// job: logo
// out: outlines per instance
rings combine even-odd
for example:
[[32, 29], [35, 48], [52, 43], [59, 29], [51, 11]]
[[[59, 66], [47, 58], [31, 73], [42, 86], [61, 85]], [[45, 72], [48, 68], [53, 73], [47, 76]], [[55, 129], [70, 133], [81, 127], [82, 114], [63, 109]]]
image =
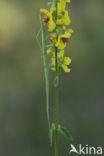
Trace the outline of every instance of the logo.
[[90, 155], [94, 154], [95, 156], [95, 154], [99, 155], [103, 154], [103, 152], [102, 147], [91, 147], [88, 145], [83, 146], [80, 144], [79, 143], [79, 147], [77, 150], [76, 148], [73, 144], [69, 145], [71, 146], [71, 148], [69, 152], [69, 154], [74, 153], [83, 155], [81, 154], [85, 155], [86, 154], [92, 154]]

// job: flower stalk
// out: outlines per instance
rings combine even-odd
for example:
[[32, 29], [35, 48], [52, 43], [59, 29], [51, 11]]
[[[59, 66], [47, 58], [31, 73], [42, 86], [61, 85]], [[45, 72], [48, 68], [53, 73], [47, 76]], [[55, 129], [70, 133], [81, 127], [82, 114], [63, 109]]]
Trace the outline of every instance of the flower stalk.
[[[55, 140], [54, 138], [55, 141], [55, 145], [54, 143], [55, 149], [55, 156], [58, 156], [58, 84], [59, 82], [57, 82], [57, 83], [55, 90], [56, 94], [55, 92], [55, 99], [56, 97], [55, 104]], [[56, 81], [59, 81], [58, 66], [58, 59], [57, 55], [58, 51], [57, 47], [55, 45], [55, 58], [56, 72], [56, 79], [58, 80]], [[55, 20], [56, 28], [57, 30], [57, 11], [58, 13], [57, 6], [57, 0], [56, 0], [55, 4], [56, 2], [56, 15]], [[56, 40], [57, 42], [58, 37], [57, 35]]]
[[55, 111], [55, 156], [58, 156], [58, 85], [56, 88], [56, 96], [55, 94], [56, 98]]

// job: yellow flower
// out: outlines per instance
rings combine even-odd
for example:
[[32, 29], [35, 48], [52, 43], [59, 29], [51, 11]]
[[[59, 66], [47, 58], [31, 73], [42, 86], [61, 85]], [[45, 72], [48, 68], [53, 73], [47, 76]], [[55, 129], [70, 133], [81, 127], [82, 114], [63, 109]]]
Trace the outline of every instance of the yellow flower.
[[63, 12], [61, 11], [65, 10], [66, 4], [64, 1], [62, 2], [58, 2], [58, 13]]
[[70, 36], [71, 38], [71, 33], [74, 31], [72, 29], [68, 29], [65, 33], [66, 34], [60, 35], [59, 35], [57, 43], [56, 42], [56, 47], [59, 47], [57, 48], [61, 50], [64, 49], [66, 47], [66, 43], [70, 42], [69, 41]]
[[51, 55], [52, 54], [52, 50], [50, 49], [47, 50], [47, 55]]
[[55, 33], [51, 33], [50, 35], [50, 39], [54, 42], [56, 42], [56, 34]]
[[[70, 72], [71, 71], [67, 66], [71, 63], [71, 59], [68, 57], [64, 57], [64, 51], [63, 49], [60, 53], [59, 51], [57, 58], [58, 56], [58, 63], [62, 65], [61, 66], [65, 72]], [[54, 52], [52, 59], [52, 70], [55, 71], [56, 70], [55, 65], [55, 54]]]
[[69, 65], [71, 63], [71, 59], [69, 57], [65, 57], [63, 63], [62, 62], [62, 67], [65, 72], [70, 72], [72, 70], [66, 66]]
[[53, 22], [53, 18], [52, 15], [55, 10], [53, 9], [50, 10], [50, 13], [48, 10], [44, 9], [40, 9], [40, 12], [42, 12], [46, 15], [45, 16], [43, 19], [44, 24], [48, 24], [49, 29], [47, 30], [50, 32], [51, 32], [55, 29], [56, 25], [54, 21]]
[[63, 25], [64, 23], [63, 19], [57, 19], [57, 25]]
[[70, 3], [70, 0], [60, 0], [60, 2], [58, 2], [58, 9], [59, 11], [63, 11], [65, 9], [66, 5], [66, 3]]
[[63, 30], [66, 30], [66, 28], [67, 27], [63, 26]]
[[62, 24], [68, 25], [72, 22], [71, 21], [69, 17], [68, 12], [66, 9], [65, 11], [66, 3], [65, 1], [61, 1], [63, 2], [59, 2], [58, 5], [58, 15], [57, 24], [60, 25], [64, 25]]

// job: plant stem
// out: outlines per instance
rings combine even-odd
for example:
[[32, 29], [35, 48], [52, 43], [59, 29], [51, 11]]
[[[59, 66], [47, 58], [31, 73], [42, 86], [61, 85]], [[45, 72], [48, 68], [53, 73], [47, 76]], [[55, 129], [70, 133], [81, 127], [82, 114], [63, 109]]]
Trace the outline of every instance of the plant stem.
[[[55, 156], [58, 156], [58, 86], [57, 84], [55, 91], [56, 92], [55, 95]], [[57, 56], [58, 50], [56, 46], [55, 49], [55, 58], [56, 72], [56, 80], [58, 77], [58, 67]], [[56, 15], [55, 22], [57, 23], [57, 0], [56, 1]], [[57, 24], [56, 25], [56, 30], [57, 28]]]
[[58, 87], [56, 87], [56, 99], [55, 112], [55, 156], [58, 156]]
[[[58, 156], [58, 81], [55, 89], [55, 156]], [[59, 78], [58, 69], [58, 65], [57, 56], [58, 50], [56, 46], [55, 48], [55, 60], [56, 72], [56, 76], [55, 74], [56, 78], [57, 82]], [[55, 3], [56, 9], [56, 14], [55, 18], [56, 28], [57, 30], [57, 2], [58, 4], [57, 0], [55, 0], [56, 5]], [[57, 38], [58, 40], [58, 37]]]
[[[55, 156], [58, 156], [58, 84], [55, 89]], [[57, 53], [58, 51], [56, 46], [55, 48], [55, 57], [56, 71], [56, 80], [58, 77], [58, 66], [57, 57]]]

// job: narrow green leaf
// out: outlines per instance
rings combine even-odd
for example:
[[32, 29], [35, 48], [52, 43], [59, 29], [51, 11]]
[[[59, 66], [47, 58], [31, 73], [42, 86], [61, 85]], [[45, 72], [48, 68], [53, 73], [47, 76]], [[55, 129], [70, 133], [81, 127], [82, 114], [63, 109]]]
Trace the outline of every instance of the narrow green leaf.
[[64, 134], [64, 136], [72, 141], [73, 141], [73, 138], [69, 131], [65, 128], [64, 128], [59, 125], [58, 130], [63, 136]]
[[54, 131], [55, 129], [55, 123], [52, 123], [52, 127]]
[[52, 147], [53, 134], [55, 130], [55, 125], [56, 124], [52, 123], [52, 127], [50, 128], [49, 133], [50, 143]]
[[53, 134], [55, 130], [55, 125], [56, 124], [52, 123], [52, 127], [49, 129], [49, 133], [50, 143], [52, 147], [52, 143], [53, 141], [52, 142], [53, 138]]
[[40, 19], [41, 29], [42, 43], [42, 50], [43, 56], [44, 70], [45, 75], [46, 89], [46, 109], [48, 121], [49, 127], [50, 129], [50, 125], [49, 112], [49, 83], [48, 68], [47, 52], [46, 54], [47, 51], [47, 47], [46, 40], [45, 30], [41, 15], [40, 14]]

